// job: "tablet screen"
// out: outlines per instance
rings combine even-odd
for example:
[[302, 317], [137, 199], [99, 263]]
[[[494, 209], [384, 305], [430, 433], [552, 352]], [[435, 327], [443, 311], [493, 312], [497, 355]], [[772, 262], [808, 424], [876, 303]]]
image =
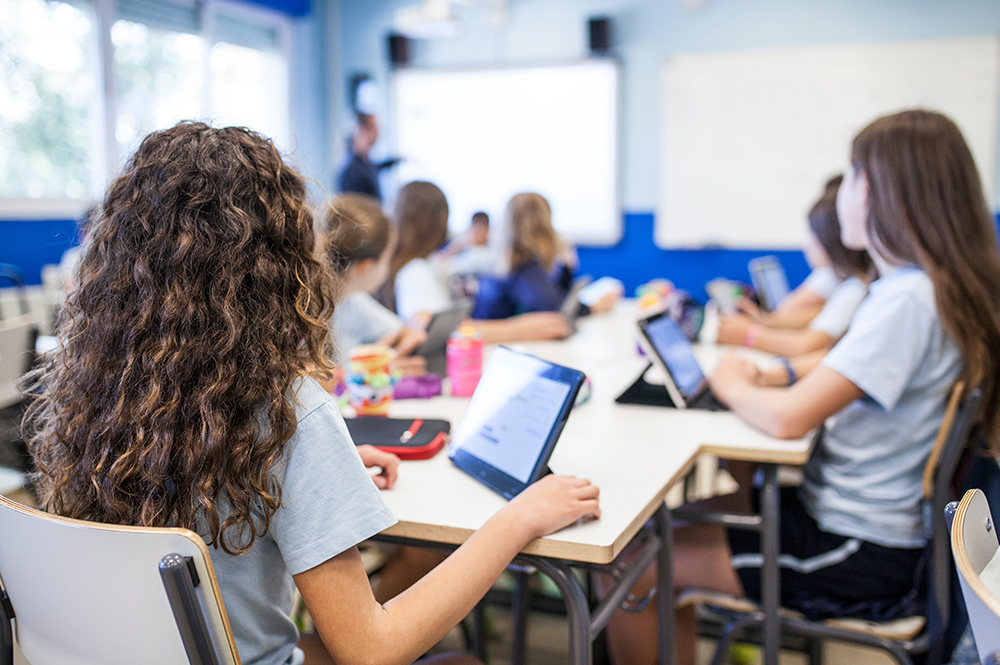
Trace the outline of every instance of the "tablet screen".
[[460, 456], [470, 455], [523, 484], [529, 483], [541, 457], [549, 454], [582, 379], [582, 373], [500, 347], [494, 351], [452, 440], [450, 455], [453, 459]]
[[778, 261], [772, 257], [763, 257], [752, 261], [752, 277], [754, 277], [755, 287], [762, 291], [760, 295], [764, 298], [766, 308], [773, 312], [789, 292], [789, 288], [784, 270]]
[[705, 377], [694, 355], [692, 345], [676, 323], [666, 315], [661, 315], [643, 322], [643, 331], [669, 372], [679, 391], [689, 400], [698, 396], [705, 384]]

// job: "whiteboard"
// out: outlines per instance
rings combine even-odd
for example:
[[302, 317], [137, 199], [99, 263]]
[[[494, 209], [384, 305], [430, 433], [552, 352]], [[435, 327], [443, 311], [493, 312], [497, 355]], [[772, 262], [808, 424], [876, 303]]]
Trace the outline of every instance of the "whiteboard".
[[815, 46], [676, 56], [665, 61], [662, 70], [661, 160], [655, 240], [661, 248], [688, 248], [715, 245], [748, 248], [801, 248], [808, 234], [806, 216], [828, 178], [846, 169], [853, 135], [877, 117], [908, 108], [920, 107], [943, 112], [956, 121], [969, 143], [992, 206], [995, 179], [1000, 79], [1000, 40], [994, 36], [894, 43]]
[[622, 237], [618, 193], [618, 68], [612, 61], [596, 60], [566, 65], [478, 70], [400, 70], [393, 78], [393, 103], [397, 154], [403, 159], [397, 171], [400, 185], [413, 180], [428, 180], [442, 188], [449, 202], [451, 231], [456, 232], [466, 229], [473, 213], [484, 209], [497, 224], [510, 197], [519, 192], [538, 192], [550, 202], [555, 229], [573, 242], [584, 244], [614, 244]]

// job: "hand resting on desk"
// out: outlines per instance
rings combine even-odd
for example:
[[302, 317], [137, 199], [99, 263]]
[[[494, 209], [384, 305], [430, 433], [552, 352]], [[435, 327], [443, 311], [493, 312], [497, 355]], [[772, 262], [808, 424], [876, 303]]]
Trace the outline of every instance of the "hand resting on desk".
[[821, 365], [791, 387], [771, 387], [760, 385], [760, 370], [751, 362], [733, 354], [722, 359], [709, 379], [710, 386], [716, 397], [746, 421], [774, 437], [788, 439], [805, 437], [810, 430], [820, 426], [829, 417], [863, 396], [863, 392], [853, 383], [833, 369]]
[[381, 450], [371, 445], [359, 445], [356, 449], [366, 468], [371, 469], [377, 467], [380, 471], [372, 477], [374, 483], [380, 489], [391, 489], [397, 479], [400, 460], [396, 455]]

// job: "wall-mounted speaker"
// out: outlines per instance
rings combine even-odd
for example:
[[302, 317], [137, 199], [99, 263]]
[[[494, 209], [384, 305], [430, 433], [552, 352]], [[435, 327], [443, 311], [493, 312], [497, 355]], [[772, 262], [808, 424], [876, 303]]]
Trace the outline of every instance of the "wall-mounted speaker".
[[607, 17], [593, 17], [588, 20], [589, 34], [589, 46], [591, 55], [598, 56], [602, 56], [607, 54], [611, 47], [611, 19]]
[[406, 66], [410, 58], [410, 45], [408, 37], [394, 33], [390, 33], [387, 39], [389, 55], [389, 60], [394, 67]]

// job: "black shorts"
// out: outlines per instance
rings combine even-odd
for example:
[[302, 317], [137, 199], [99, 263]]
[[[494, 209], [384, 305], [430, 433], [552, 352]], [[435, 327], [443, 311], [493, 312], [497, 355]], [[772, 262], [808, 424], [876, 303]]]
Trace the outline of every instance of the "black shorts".
[[[799, 610], [812, 620], [836, 616], [852, 616], [875, 620], [886, 620], [919, 612], [922, 608], [917, 592], [919, 571], [922, 567], [924, 549], [896, 548], [885, 547], [855, 538], [824, 532], [803, 507], [794, 488], [782, 488], [780, 496], [780, 562], [781, 606]], [[733, 564], [748, 597], [759, 601], [761, 596], [761, 551], [759, 534], [754, 531], [728, 529], [728, 538], [733, 556]]]

